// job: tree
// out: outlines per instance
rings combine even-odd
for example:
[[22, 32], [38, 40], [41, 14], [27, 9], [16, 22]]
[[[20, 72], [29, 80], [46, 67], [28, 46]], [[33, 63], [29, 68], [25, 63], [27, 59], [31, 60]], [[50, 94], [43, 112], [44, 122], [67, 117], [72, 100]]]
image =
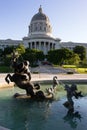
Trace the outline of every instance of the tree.
[[58, 58], [57, 60], [58, 56], [58, 53], [57, 55], [58, 50], [51, 50], [48, 52], [47, 59], [47, 60], [54, 64], [58, 64]]
[[43, 51], [37, 50], [36, 49], [34, 50], [36, 53], [37, 62], [39, 60], [40, 61], [44, 60], [44, 56], [45, 57], [43, 53]]
[[48, 56], [47, 57], [48, 61], [52, 62], [53, 64], [57, 64], [62, 65], [63, 63], [67, 63], [65, 62], [67, 61], [72, 57], [73, 53], [72, 51], [66, 48], [60, 48], [62, 49], [51, 50], [48, 52]]
[[44, 59], [44, 55], [43, 52], [35, 49], [32, 49], [26, 48], [25, 53], [22, 54], [23, 59], [28, 60], [30, 62], [31, 66], [33, 66], [37, 64], [38, 60], [42, 61], [40, 60]]
[[72, 57], [67, 60], [66, 59], [66, 64], [70, 64], [73, 65], [71, 64], [78, 65], [80, 62], [80, 58], [78, 54], [74, 53], [73, 53]]
[[3, 64], [8, 65], [10, 65], [11, 58], [11, 54], [15, 48], [14, 46], [9, 46], [5, 48], [4, 49], [2, 53], [2, 60]]
[[16, 50], [19, 54], [20, 55], [24, 53], [25, 53], [25, 48], [23, 44], [19, 44], [16, 48]]
[[1, 58], [3, 54], [3, 50], [1, 49], [0, 49], [0, 56]]
[[73, 52], [79, 55], [81, 61], [85, 60], [86, 58], [86, 48], [82, 46], [76, 46], [73, 50]]
[[4, 47], [3, 55], [6, 56], [7, 54], [11, 54], [13, 51], [15, 47], [13, 46], [9, 46], [5, 48]]

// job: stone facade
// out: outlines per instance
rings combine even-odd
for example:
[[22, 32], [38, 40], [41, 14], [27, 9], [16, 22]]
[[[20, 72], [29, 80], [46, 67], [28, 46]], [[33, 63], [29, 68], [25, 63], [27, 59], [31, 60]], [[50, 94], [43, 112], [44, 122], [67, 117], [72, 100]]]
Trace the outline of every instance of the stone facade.
[[23, 43], [23, 41], [21, 40], [15, 40], [7, 39], [5, 40], [0, 40], [0, 49], [2, 49], [2, 50], [7, 47], [10, 46], [17, 46], [21, 43]]

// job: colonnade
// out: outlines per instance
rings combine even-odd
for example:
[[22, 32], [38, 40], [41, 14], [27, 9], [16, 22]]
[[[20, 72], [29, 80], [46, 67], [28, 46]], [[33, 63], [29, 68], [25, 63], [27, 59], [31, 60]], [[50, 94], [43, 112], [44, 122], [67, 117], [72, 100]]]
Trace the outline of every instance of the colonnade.
[[50, 42], [38, 41], [34, 42], [36, 41], [33, 41], [28, 43], [29, 44], [29, 48], [32, 49], [36, 49], [40, 50], [44, 52], [44, 54], [47, 54], [48, 51], [52, 49], [55, 49], [55, 43]]

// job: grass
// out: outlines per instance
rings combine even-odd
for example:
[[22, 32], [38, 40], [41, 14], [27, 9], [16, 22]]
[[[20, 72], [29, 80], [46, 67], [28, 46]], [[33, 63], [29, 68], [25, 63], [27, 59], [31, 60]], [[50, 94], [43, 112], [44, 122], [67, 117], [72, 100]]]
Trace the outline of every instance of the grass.
[[0, 66], [0, 73], [5, 73], [12, 72], [12, 68], [11, 68], [8, 66]]
[[68, 68], [74, 69], [77, 73], [83, 74], [87, 74], [87, 67], [82, 66], [84, 67], [79, 67], [75, 65], [63, 65], [63, 68], [67, 69]]
[[87, 74], [87, 68], [75, 68], [76, 71], [81, 74]]
[[64, 65], [61, 67], [66, 68], [76, 68], [78, 66], [74, 65]]

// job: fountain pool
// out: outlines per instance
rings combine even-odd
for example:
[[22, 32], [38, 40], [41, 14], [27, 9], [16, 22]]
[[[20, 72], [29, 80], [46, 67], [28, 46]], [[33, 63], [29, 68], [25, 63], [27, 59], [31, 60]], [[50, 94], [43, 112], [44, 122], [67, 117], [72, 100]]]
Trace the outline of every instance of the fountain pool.
[[[87, 128], [87, 85], [83, 84], [80, 84], [76, 86], [81, 90], [84, 95], [84, 97], [78, 99], [73, 99], [75, 104], [75, 112], [72, 114], [68, 114], [68, 110], [63, 106], [63, 103], [67, 100], [66, 97], [66, 93], [64, 90], [63, 86], [60, 85], [57, 89], [55, 100], [51, 101], [50, 100], [46, 101], [33, 101], [30, 99], [17, 99], [13, 98], [13, 95], [17, 92], [21, 93], [25, 93], [26, 92], [18, 88], [17, 87], [13, 88], [4, 89], [0, 90], [0, 125], [10, 129], [13, 130], [54, 130], [52, 129], [59, 130], [74, 130], [72, 129], [79, 130], [86, 130]], [[50, 86], [49, 84], [45, 85], [42, 85], [42, 89], [44, 90], [46, 86], [46, 88]]]

